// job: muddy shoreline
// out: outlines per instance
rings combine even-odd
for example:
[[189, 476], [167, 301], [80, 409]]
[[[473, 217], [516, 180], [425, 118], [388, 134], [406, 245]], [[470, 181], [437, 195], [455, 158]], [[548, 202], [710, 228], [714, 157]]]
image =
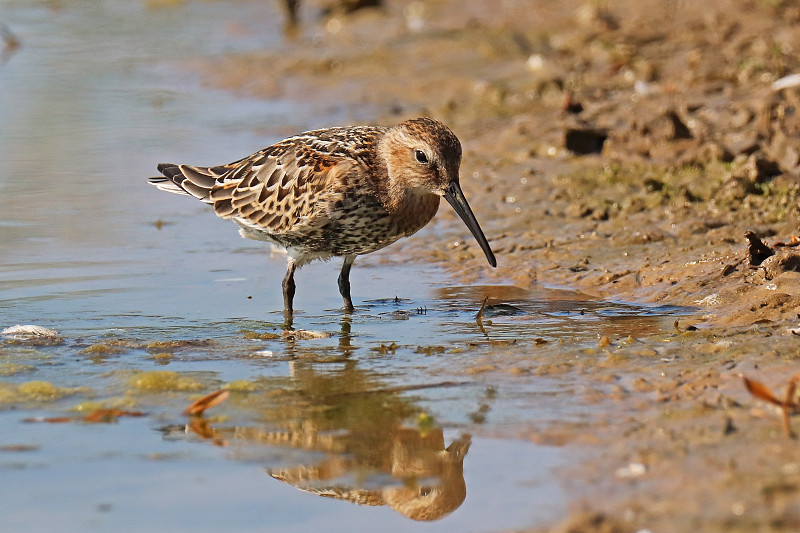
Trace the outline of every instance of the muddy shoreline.
[[[613, 340], [597, 349], [608, 357], [590, 376], [597, 385], [585, 399], [599, 410], [593, 427], [552, 426], [524, 437], [592, 450], [587, 461], [564, 473], [565, 484], [575, 489], [574, 513], [552, 531], [736, 531], [793, 530], [800, 526], [800, 472], [793, 442], [781, 431], [779, 416], [744, 390], [741, 375], [748, 375], [780, 391], [797, 369], [800, 314], [800, 249], [792, 236], [800, 233], [800, 86], [790, 76], [800, 71], [800, 9], [788, 2], [757, 3], [559, 2], [474, 2], [439, 1], [427, 2], [386, 2], [384, 7], [321, 17], [317, 3], [304, 4], [298, 32], [277, 51], [199, 58], [187, 66], [208, 85], [250, 97], [287, 99], [356, 122], [390, 124], [418, 115], [431, 115], [449, 124], [463, 143], [462, 185], [498, 257], [498, 270], [488, 272], [481, 252], [449, 209], [439, 213], [437, 230], [448, 244], [410, 239], [393, 246], [395, 257], [438, 263], [464, 279], [487, 279], [526, 288], [537, 284], [572, 288], [602, 298], [690, 307], [696, 311], [679, 321], [672, 335]], [[749, 249], [748, 230], [775, 253], [757, 262]], [[278, 134], [332, 124], [284, 124]]]

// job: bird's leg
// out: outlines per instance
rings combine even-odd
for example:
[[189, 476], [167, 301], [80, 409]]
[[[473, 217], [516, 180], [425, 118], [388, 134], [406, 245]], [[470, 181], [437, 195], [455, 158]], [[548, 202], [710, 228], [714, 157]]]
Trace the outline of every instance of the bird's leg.
[[295, 293], [295, 288], [294, 273], [296, 269], [296, 263], [291, 259], [289, 259], [288, 264], [287, 271], [283, 279], [282, 283], [284, 303], [284, 312], [287, 318], [290, 318], [293, 314], [293, 300]]
[[357, 255], [345, 255], [343, 265], [338, 280], [339, 291], [344, 301], [344, 310], [351, 313], [354, 309], [352, 302], [350, 291], [350, 285], [349, 276], [351, 267]]

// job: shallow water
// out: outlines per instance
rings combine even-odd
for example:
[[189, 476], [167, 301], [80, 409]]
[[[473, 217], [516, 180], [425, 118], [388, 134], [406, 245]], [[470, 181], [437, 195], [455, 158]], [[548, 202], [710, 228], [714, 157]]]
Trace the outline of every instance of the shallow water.
[[[578, 357], [601, 336], [624, 337], [669, 330], [677, 310], [643, 308], [589, 300], [575, 293], [491, 285], [457, 286], [436, 268], [423, 265], [387, 266], [374, 256], [358, 259], [352, 277], [356, 314], [344, 316], [335, 283], [339, 264], [312, 264], [298, 272], [295, 329], [313, 331], [315, 339], [283, 334], [280, 285], [286, 260], [258, 243], [238, 239], [234, 225], [217, 219], [200, 203], [159, 192], [144, 183], [161, 160], [212, 164], [237, 159], [277, 139], [281, 131], [331, 124], [342, 117], [304, 115], [303, 106], [281, 101], [252, 101], [204, 89], [182, 65], [197, 55], [282, 45], [276, 3], [239, 1], [169, 3], [110, 1], [93, 2], [4, 2], [0, 17], [23, 42], [0, 68], [0, 328], [31, 323], [59, 331], [59, 342], [0, 340], [0, 530], [120, 531], [307, 530], [484, 531], [530, 526], [559, 518], [565, 511], [565, 495], [553, 472], [575, 460], [559, 449], [512, 437], [548, 421], [592, 416], [568, 400], [574, 382], [507, 370]], [[198, 421], [180, 414], [197, 396], [222, 388], [232, 390], [230, 398]], [[99, 407], [121, 410], [104, 423], [87, 423], [81, 418]], [[481, 325], [475, 319], [486, 295], [490, 297]], [[436, 238], [431, 230], [421, 232], [419, 242]]]

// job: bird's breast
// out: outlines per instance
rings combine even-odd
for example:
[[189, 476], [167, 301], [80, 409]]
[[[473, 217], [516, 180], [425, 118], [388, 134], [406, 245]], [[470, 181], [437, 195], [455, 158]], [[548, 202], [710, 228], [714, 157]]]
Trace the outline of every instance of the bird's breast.
[[325, 212], [312, 213], [304, 224], [295, 224], [285, 231], [271, 231], [267, 228], [253, 226], [243, 221], [237, 221], [242, 227], [242, 235], [248, 238], [267, 241], [284, 247], [298, 258], [324, 256], [360, 255], [377, 251], [402, 238], [413, 234], [426, 225], [435, 216], [441, 198], [432, 194], [411, 196], [390, 209], [374, 195], [353, 195], [329, 204]]

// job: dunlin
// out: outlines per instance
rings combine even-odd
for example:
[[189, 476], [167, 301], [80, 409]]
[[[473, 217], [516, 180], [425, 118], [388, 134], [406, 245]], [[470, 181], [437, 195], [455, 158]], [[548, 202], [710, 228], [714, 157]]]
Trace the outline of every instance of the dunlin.
[[282, 283], [285, 313], [291, 318], [295, 291], [294, 273], [296, 269], [313, 260], [344, 256], [338, 285], [346, 310], [353, 311], [349, 278], [350, 270], [356, 256], [376, 251], [421, 229], [435, 216], [442, 196], [452, 206], [474, 236], [492, 266], [496, 266], [496, 259], [460, 187], [459, 172], [462, 151], [459, 140], [445, 125], [431, 118], [417, 118], [392, 127], [340, 127], [307, 132], [285, 139], [250, 156], [227, 165], [204, 167], [161, 163], [157, 168], [164, 176], [149, 179], [150, 183], [165, 191], [189, 195], [213, 206], [217, 215], [238, 223], [242, 237], [267, 241], [288, 251], [288, 268]]

